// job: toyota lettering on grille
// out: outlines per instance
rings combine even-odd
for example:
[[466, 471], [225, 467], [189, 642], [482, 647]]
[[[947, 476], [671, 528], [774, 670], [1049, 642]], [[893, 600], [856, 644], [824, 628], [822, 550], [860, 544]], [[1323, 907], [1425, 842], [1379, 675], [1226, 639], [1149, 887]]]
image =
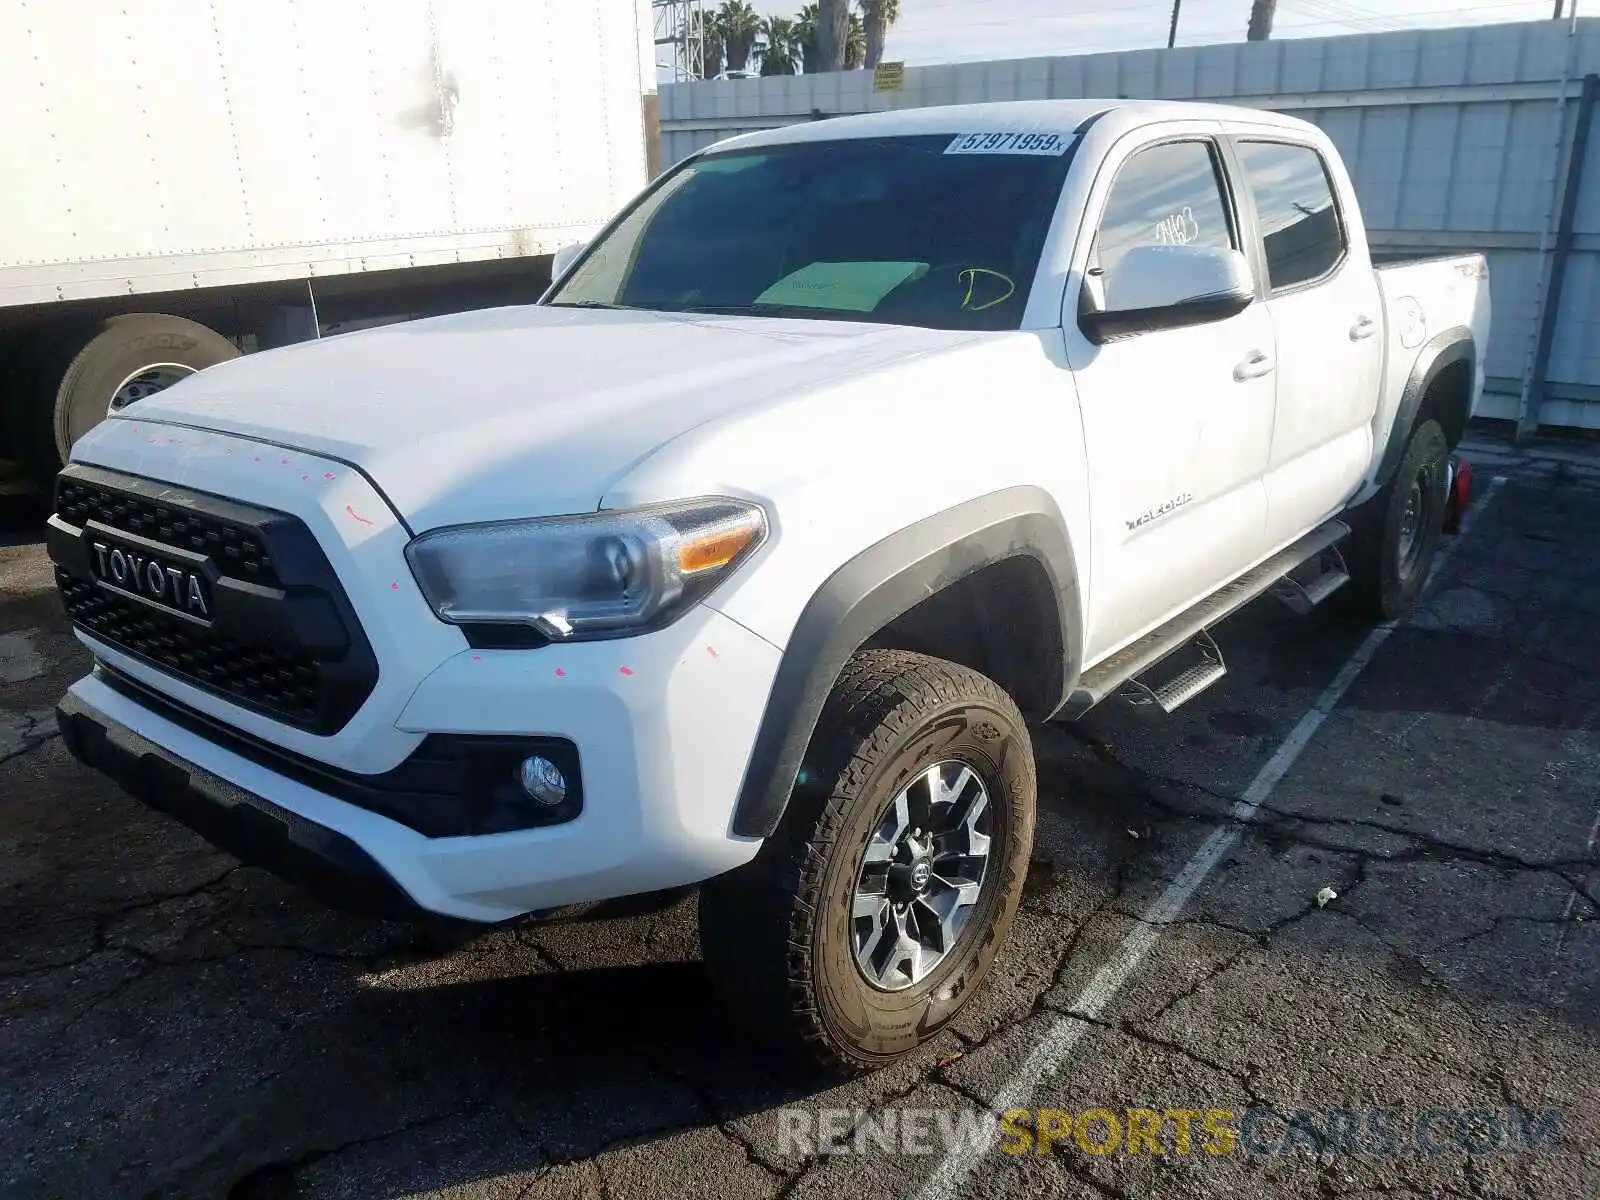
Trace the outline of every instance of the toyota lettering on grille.
[[165, 608], [196, 618], [209, 619], [211, 608], [207, 582], [199, 574], [150, 554], [97, 540], [91, 543], [93, 553], [92, 568], [97, 581]]

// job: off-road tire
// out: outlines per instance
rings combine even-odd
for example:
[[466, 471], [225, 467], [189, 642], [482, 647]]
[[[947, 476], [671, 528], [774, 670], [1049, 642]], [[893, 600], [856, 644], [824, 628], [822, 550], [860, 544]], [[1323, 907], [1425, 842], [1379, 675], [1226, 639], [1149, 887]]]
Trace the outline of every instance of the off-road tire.
[[[797, 785], [779, 828], [749, 865], [705, 884], [700, 897], [700, 938], [713, 981], [732, 1017], [792, 1064], [843, 1074], [879, 1068], [902, 1058], [936, 1035], [974, 995], [1008, 933], [1019, 902], [1033, 840], [1037, 781], [1030, 737], [1016, 705], [993, 681], [965, 667], [919, 654], [878, 649], [858, 654], [846, 665], [823, 709]], [[975, 771], [990, 796], [988, 870], [967, 925], [940, 963], [922, 980], [897, 991], [878, 990], [857, 967], [851, 909], [864, 852], [886, 806], [920, 771], [954, 759]]]
[[[1363, 618], [1381, 621], [1395, 620], [1408, 613], [1426, 579], [1441, 540], [1447, 502], [1448, 442], [1438, 421], [1429, 418], [1414, 426], [1398, 469], [1377, 495], [1352, 515], [1352, 532], [1347, 560], [1351, 575], [1350, 595], [1354, 608]], [[1402, 533], [1407, 523], [1407, 511], [1414, 498], [1420, 502], [1415, 538], [1409, 541]]]
[[26, 467], [41, 485], [47, 485], [64, 463], [74, 441], [105, 418], [110, 401], [122, 383], [145, 368], [168, 363], [199, 370], [238, 356], [239, 351], [226, 337], [190, 319], [163, 314], [143, 313], [118, 315], [56, 337], [32, 364], [25, 413], [22, 451]]

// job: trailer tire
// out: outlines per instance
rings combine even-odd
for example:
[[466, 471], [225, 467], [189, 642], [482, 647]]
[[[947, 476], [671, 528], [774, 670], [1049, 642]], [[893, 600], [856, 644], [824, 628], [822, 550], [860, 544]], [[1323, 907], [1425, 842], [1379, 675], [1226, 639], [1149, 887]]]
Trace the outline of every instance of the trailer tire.
[[192, 320], [164, 314], [141, 313], [113, 316], [63, 338], [45, 350], [32, 369], [31, 411], [25, 415], [24, 452], [29, 468], [40, 483], [47, 485], [69, 456], [72, 444], [106, 417], [119, 393], [135, 397], [140, 391], [157, 390], [186, 375], [238, 356], [239, 350], [225, 337]]

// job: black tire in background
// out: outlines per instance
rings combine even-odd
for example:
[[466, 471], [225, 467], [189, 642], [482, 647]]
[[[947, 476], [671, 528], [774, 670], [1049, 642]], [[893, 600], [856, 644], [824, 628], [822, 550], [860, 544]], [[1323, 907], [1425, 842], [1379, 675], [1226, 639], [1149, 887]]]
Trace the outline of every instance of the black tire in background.
[[1353, 533], [1347, 554], [1353, 602], [1362, 617], [1382, 621], [1399, 619], [1411, 608], [1422, 588], [1442, 537], [1446, 506], [1449, 446], [1439, 422], [1429, 418], [1415, 425], [1398, 469], [1379, 493], [1352, 516]]
[[[731, 1017], [791, 1062], [845, 1073], [887, 1066], [935, 1036], [974, 995], [1008, 933], [1021, 896], [1033, 839], [1037, 782], [1031, 743], [1024, 720], [1009, 697], [992, 680], [956, 664], [908, 652], [879, 650], [860, 653], [848, 663], [823, 709], [799, 782], [779, 828], [749, 865], [703, 885], [700, 900], [701, 941], [707, 965]], [[968, 790], [951, 789], [924, 811], [980, 808], [968, 769], [987, 794], [981, 819], [987, 857], [969, 914], [919, 980], [910, 972], [870, 982], [860, 955], [871, 957], [873, 917], [857, 913], [866, 870], [900, 870], [900, 886], [909, 886], [911, 863], [868, 867], [869, 845], [883, 848], [883, 820], [935, 770], [951, 770]], [[971, 860], [949, 846], [974, 844], [963, 835], [930, 852], [938, 891]]]
[[33, 476], [46, 487], [68, 457], [72, 444], [107, 416], [113, 397], [130, 382], [146, 375], [154, 382], [197, 371], [238, 356], [239, 351], [228, 339], [195, 321], [163, 314], [123, 314], [54, 337], [48, 345], [41, 345], [27, 372], [31, 395], [24, 402], [21, 451]]

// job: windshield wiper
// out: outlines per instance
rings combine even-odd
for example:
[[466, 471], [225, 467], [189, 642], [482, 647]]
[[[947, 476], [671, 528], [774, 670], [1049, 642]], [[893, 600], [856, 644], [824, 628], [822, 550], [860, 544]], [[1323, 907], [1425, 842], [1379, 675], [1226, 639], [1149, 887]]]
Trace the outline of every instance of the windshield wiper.
[[623, 310], [629, 306], [590, 300], [583, 300], [579, 301], [551, 301], [547, 303], [546, 307], [567, 307], [587, 309], [614, 310]]
[[870, 319], [870, 315], [855, 310], [837, 309], [807, 305], [789, 305], [756, 302], [745, 304], [676, 304], [660, 307], [655, 311], [693, 313], [716, 315], [743, 315], [788, 318], [798, 318], [856, 320]]
[[702, 313], [721, 315], [771, 315], [775, 306], [756, 304], [678, 304], [660, 306], [656, 311]]

